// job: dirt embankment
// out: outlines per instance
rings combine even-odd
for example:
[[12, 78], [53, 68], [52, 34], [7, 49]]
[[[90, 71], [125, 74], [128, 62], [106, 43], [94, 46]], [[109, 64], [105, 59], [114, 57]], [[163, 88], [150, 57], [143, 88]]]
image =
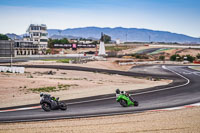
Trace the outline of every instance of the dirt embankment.
[[86, 118], [76, 119], [56, 120], [52, 121], [34, 122], [10, 123], [0, 124], [0, 132], [3, 133], [33, 133], [54, 132], [61, 133], [59, 132], [78, 133], [123, 133], [131, 133], [135, 132], [142, 133], [200, 133], [200, 107], [194, 107], [192, 108], [183, 109], [179, 110], [165, 111], [154, 112], [138, 113], [134, 114], [120, 115], [104, 117], [100, 117]]

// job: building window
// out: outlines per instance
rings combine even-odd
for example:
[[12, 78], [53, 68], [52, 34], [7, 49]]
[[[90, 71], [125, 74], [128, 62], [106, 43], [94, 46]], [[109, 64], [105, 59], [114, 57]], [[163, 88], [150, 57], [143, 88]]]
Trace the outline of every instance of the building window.
[[41, 30], [46, 30], [46, 27], [41, 27]]
[[39, 33], [33, 33], [33, 36], [39, 36]]
[[47, 33], [41, 33], [41, 36], [47, 36]]
[[33, 26], [32, 25], [31, 30], [40, 30], [40, 27], [38, 26]]
[[47, 42], [49, 40], [45, 39], [40, 39], [40, 42]]

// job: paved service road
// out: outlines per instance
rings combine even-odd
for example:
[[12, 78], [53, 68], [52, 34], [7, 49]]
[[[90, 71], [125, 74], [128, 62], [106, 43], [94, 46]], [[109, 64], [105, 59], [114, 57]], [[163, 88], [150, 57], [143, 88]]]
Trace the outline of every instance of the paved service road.
[[[12, 62], [26, 62], [32, 60], [36, 60], [51, 59], [69, 59], [84, 58], [89, 57], [91, 56], [86, 56], [80, 55], [76, 54], [78, 55], [73, 54], [75, 55], [62, 56], [58, 57], [54, 56], [53, 57], [49, 56], [48, 58], [48, 56], [44, 57], [43, 56], [39, 57], [41, 56], [33, 57], [14, 57], [12, 60]], [[10, 57], [6, 58], [0, 58], [0, 63], [10, 63], [11, 61]]]
[[[147, 89], [143, 90], [139, 90], [132, 92], [134, 98], [141, 104], [137, 107], [121, 107], [119, 103], [116, 102], [114, 94], [105, 95], [73, 100], [65, 101], [68, 105], [68, 111], [62, 111], [58, 110], [49, 112], [45, 112], [41, 109], [24, 110], [20, 111], [0, 112], [0, 122], [9, 122], [26, 121], [47, 120], [54, 119], [71, 118], [75, 118], [96, 116], [113, 115], [118, 114], [131, 113], [142, 112], [148, 110], [159, 109], [180, 106], [200, 102], [200, 89], [199, 84], [200, 78], [200, 74], [198, 71], [190, 69], [186, 66], [163, 66], [159, 65], [160, 69], [160, 72], [164, 71], [168, 71], [167, 78], [173, 79], [174, 82], [166, 86], [161, 86]], [[137, 73], [129, 72], [123, 72], [122, 75], [133, 76], [138, 76]], [[151, 74], [141, 74], [140, 72], [140, 76], [148, 76]], [[60, 69], [68, 69], [63, 66], [60, 66]], [[108, 70], [105, 72], [113, 72], [112, 70]], [[29, 66], [32, 67], [43, 67], [41, 66]], [[159, 72], [157, 75], [152, 75], [159, 77]], [[57, 66], [55, 66], [49, 66], [53, 68]], [[113, 71], [117, 73], [121, 71]], [[163, 75], [160, 76], [163, 77]]]
[[149, 54], [158, 50], [162, 48], [148, 48], [150, 49], [145, 49], [138, 52], [136, 53], [139, 54]]

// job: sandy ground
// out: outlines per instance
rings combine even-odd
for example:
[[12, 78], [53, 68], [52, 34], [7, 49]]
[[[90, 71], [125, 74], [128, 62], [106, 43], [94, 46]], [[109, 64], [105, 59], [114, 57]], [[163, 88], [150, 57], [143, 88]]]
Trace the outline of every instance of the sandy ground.
[[101, 117], [86, 118], [76, 119], [54, 120], [55, 121], [32, 122], [12, 123], [0, 124], [0, 133], [13, 133], [11, 132], [20, 133], [33, 133], [54, 132], [81, 133], [120, 133], [200, 133], [200, 107], [193, 107], [191, 108], [177, 110], [167, 111], [149, 112], [132, 114]]
[[196, 55], [200, 54], [200, 49], [186, 49], [184, 50], [179, 53], [181, 56], [184, 55], [190, 55], [196, 57]]
[[124, 60], [126, 59], [114, 58], [107, 58], [107, 60], [105, 61], [90, 61], [86, 63], [81, 64], [77, 64], [63, 63], [58, 63], [55, 61], [41, 61], [43, 60], [33, 61], [26, 62], [14, 63], [17, 65], [58, 65], [75, 66], [86, 67], [93, 68], [108, 69], [115, 70], [128, 71], [133, 65], [120, 66], [116, 61], [119, 60]]
[[[115, 93], [116, 88], [120, 88], [120, 89], [125, 91], [130, 90], [142, 89], [151, 87], [156, 86], [165, 85], [171, 82], [170, 80], [152, 81], [145, 79], [139, 79], [131, 77], [117, 75], [113, 75], [98, 73], [90, 72], [74, 71], [66, 70], [46, 69], [42, 69], [26, 68], [24, 74], [0, 73], [0, 98], [1, 96], [0, 103], [0, 107], [4, 107], [21, 105], [37, 103], [39, 102], [39, 92], [34, 92], [29, 89], [32, 89], [44, 87], [57, 87], [57, 89], [59, 85], [65, 85], [69, 86], [58, 91], [50, 92], [50, 94], [56, 97], [60, 97], [61, 100], [73, 99], [78, 98], [99, 95]], [[120, 69], [125, 69], [116, 66], [109, 61], [105, 62], [95, 62], [87, 63], [87, 67], [98, 67], [103, 66], [100, 68], [113, 69], [113, 68]], [[39, 64], [42, 62], [28, 62], [27, 64]], [[48, 75], [47, 72], [52, 70], [55, 75]], [[44, 62], [41, 64], [49, 64], [49, 62]], [[55, 65], [64, 65], [59, 63], [55, 63]], [[64, 64], [67, 65], [69, 64]]]

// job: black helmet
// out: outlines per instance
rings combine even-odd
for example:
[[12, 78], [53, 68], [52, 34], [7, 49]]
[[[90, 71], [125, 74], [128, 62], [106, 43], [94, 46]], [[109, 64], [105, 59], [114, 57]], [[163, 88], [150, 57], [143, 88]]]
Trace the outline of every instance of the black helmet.
[[120, 90], [118, 89], [116, 89], [116, 94], [120, 94]]
[[45, 94], [41, 92], [40, 94], [40, 98], [41, 97]]

